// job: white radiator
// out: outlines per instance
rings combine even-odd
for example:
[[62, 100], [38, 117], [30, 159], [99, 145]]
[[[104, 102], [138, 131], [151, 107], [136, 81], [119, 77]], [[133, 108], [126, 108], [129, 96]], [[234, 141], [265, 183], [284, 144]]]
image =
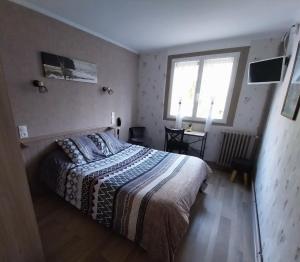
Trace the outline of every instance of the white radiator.
[[224, 167], [230, 167], [233, 159], [236, 158], [250, 159], [252, 156], [253, 150], [257, 136], [253, 134], [250, 134], [238, 131], [223, 131], [222, 134], [222, 141], [218, 159], [217, 164]]

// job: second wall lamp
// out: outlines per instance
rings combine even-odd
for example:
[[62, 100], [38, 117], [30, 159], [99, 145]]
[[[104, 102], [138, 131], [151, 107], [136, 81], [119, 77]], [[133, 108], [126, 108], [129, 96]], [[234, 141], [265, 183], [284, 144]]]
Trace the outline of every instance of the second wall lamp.
[[38, 88], [39, 93], [47, 93], [48, 91], [47, 87], [46, 87], [42, 81], [38, 80], [33, 80], [32, 83], [35, 87], [39, 87]]
[[102, 91], [108, 93], [110, 95], [112, 95], [114, 91], [113, 92], [112, 88], [105, 86], [103, 86], [102, 89]]

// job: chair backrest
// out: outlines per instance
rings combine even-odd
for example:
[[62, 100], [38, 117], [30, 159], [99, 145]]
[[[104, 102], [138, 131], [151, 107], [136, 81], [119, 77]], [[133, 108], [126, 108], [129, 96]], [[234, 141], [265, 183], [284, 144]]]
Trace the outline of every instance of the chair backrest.
[[173, 129], [165, 127], [165, 142], [164, 149], [166, 150], [168, 143], [180, 142], [181, 144], [183, 141], [184, 133], [184, 129]]
[[129, 138], [144, 138], [145, 131], [145, 127], [130, 127], [129, 130]]

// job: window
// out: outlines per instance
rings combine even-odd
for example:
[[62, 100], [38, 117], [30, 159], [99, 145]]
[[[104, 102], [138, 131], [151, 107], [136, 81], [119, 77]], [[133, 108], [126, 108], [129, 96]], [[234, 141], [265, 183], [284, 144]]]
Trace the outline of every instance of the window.
[[231, 104], [234, 92], [237, 73], [240, 59], [242, 54], [240, 49], [233, 52], [226, 52], [218, 53], [206, 52], [210, 54], [203, 54], [192, 56], [184, 57], [184, 55], [173, 56], [169, 57], [166, 94], [165, 119], [175, 119], [177, 114], [181, 114], [184, 120], [191, 121], [205, 121], [211, 109], [211, 104], [213, 103], [211, 115], [214, 123], [227, 124], [231, 107]]

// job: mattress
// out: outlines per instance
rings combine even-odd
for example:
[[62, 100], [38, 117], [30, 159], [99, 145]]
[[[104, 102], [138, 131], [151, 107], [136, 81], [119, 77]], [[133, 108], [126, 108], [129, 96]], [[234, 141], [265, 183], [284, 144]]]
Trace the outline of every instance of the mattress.
[[118, 153], [103, 159], [85, 164], [77, 165], [68, 162], [67, 158], [60, 152], [53, 153], [43, 162], [41, 171], [43, 180], [59, 195], [68, 202], [99, 223], [138, 244], [147, 251], [154, 261], [173, 261], [175, 252], [179, 245], [180, 241], [188, 229], [190, 209], [194, 202], [202, 184], [206, 179], [209, 168], [204, 161], [195, 157], [165, 152], [134, 145], [130, 145]]

